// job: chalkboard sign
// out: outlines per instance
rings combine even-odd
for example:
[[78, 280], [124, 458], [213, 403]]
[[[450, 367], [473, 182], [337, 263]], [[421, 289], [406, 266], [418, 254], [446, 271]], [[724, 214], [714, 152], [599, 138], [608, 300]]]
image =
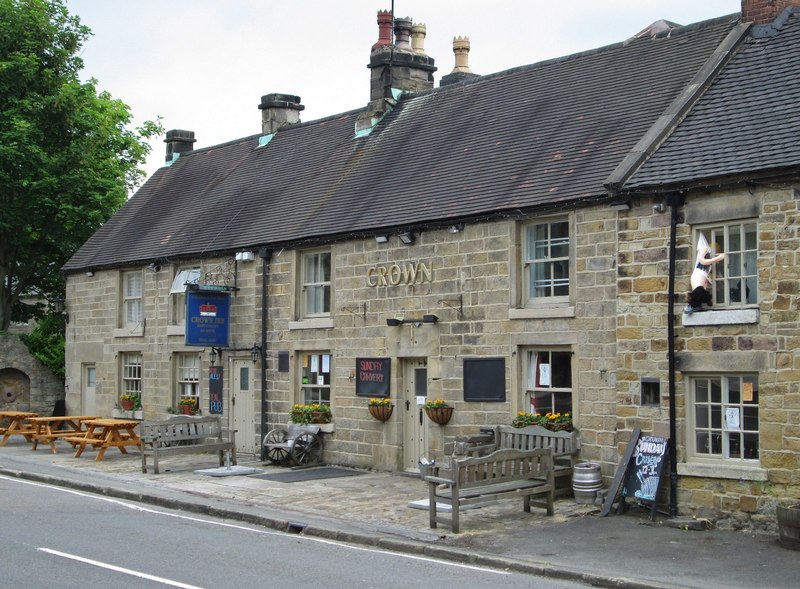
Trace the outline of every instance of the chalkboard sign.
[[464, 358], [463, 363], [463, 378], [464, 400], [471, 402], [505, 402], [505, 367], [504, 358]]
[[655, 502], [659, 488], [668, 450], [668, 438], [652, 436], [641, 436], [638, 441], [634, 450], [632, 459], [626, 475], [622, 494], [626, 497], [631, 497], [650, 502]]
[[220, 366], [211, 366], [209, 369], [209, 414], [223, 414], [223, 368]]
[[390, 374], [391, 358], [356, 358], [356, 395], [364, 397], [388, 397], [390, 393]]

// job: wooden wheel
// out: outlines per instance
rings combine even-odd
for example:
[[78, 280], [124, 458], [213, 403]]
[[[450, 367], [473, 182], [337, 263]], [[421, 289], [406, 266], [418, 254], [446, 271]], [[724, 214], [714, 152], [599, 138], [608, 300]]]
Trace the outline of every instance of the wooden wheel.
[[315, 464], [321, 461], [323, 446], [322, 440], [318, 435], [311, 433], [301, 433], [296, 439], [291, 451], [291, 459], [294, 464], [300, 466]]
[[265, 436], [263, 445], [265, 446], [267, 458], [274, 464], [284, 464], [289, 460], [290, 456], [286, 441], [287, 431], [282, 429], [273, 429]]

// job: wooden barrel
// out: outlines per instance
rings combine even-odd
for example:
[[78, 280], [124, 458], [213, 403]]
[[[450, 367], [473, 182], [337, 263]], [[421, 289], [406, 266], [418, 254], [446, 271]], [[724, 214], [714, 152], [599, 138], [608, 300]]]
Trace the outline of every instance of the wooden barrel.
[[779, 505], [776, 509], [779, 537], [781, 545], [788, 548], [796, 550], [800, 550], [800, 503], [783, 506]]

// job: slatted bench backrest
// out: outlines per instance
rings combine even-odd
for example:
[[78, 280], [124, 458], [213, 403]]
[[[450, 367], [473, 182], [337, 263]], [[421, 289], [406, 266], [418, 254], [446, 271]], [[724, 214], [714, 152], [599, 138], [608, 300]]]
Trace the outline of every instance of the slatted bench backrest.
[[217, 417], [209, 416], [197, 418], [178, 418], [166, 421], [146, 422], [141, 423], [141, 437], [146, 440], [157, 440], [163, 443], [168, 443], [195, 440], [207, 438], [221, 438], [222, 431], [221, 420]]
[[533, 425], [522, 428], [515, 428], [511, 426], [498, 426], [496, 433], [497, 442], [500, 449], [531, 450], [537, 448], [552, 448], [555, 457], [577, 454], [579, 449], [577, 432], [552, 431], [537, 425]]
[[455, 479], [460, 485], [472, 487], [484, 485], [496, 485], [504, 482], [537, 478], [546, 479], [552, 467], [552, 457], [550, 448], [544, 448], [531, 451], [523, 451], [512, 449], [499, 450], [487, 456], [468, 458], [453, 461]]

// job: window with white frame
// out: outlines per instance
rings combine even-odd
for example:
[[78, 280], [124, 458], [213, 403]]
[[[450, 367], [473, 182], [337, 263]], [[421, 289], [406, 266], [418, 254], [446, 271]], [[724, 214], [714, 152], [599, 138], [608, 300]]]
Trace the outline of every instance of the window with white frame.
[[142, 391], [142, 354], [138, 352], [127, 352], [122, 354], [121, 359], [122, 374], [121, 383], [121, 393], [126, 394], [137, 394], [141, 399]]
[[735, 222], [701, 228], [695, 233], [695, 245], [702, 233], [712, 250], [712, 256], [722, 253], [726, 253], [726, 259], [712, 266], [711, 272], [713, 301], [715, 305], [725, 307], [753, 305], [758, 303], [758, 282], [757, 275], [758, 241], [757, 223], [753, 221], [739, 221]]
[[326, 352], [313, 352], [300, 354], [300, 399], [303, 404], [320, 403], [331, 405], [331, 355]]
[[192, 267], [190, 268], [181, 268], [177, 271], [170, 290], [171, 306], [171, 324], [176, 325], [184, 325], [186, 312], [186, 292], [188, 285], [198, 285], [202, 270], [198, 267]]
[[330, 314], [331, 292], [331, 255], [329, 251], [322, 252], [308, 252], [303, 254], [301, 258], [302, 276], [301, 292], [303, 302], [302, 315], [306, 317], [313, 317], [326, 316]]
[[196, 407], [199, 407], [200, 399], [200, 358], [198, 354], [194, 353], [189, 353], [185, 354], [176, 354], [175, 368], [177, 400], [190, 399], [194, 401]]
[[122, 276], [122, 321], [123, 325], [137, 325], [141, 323], [142, 319], [142, 304], [143, 282], [142, 271], [134, 271], [124, 272]]
[[725, 461], [757, 461], [759, 457], [759, 433], [758, 378], [753, 375], [723, 375], [721, 376], [694, 376], [689, 379], [690, 402], [689, 437], [689, 447], [691, 455], [697, 459], [709, 459]]
[[556, 302], [568, 300], [570, 292], [570, 245], [569, 222], [566, 218], [526, 224], [523, 228], [523, 282], [524, 304], [535, 304], [543, 301]]
[[561, 413], [573, 413], [573, 406], [571, 372], [571, 361], [572, 353], [567, 350], [526, 350], [523, 355], [525, 359], [525, 395], [529, 410], [532, 414]]

